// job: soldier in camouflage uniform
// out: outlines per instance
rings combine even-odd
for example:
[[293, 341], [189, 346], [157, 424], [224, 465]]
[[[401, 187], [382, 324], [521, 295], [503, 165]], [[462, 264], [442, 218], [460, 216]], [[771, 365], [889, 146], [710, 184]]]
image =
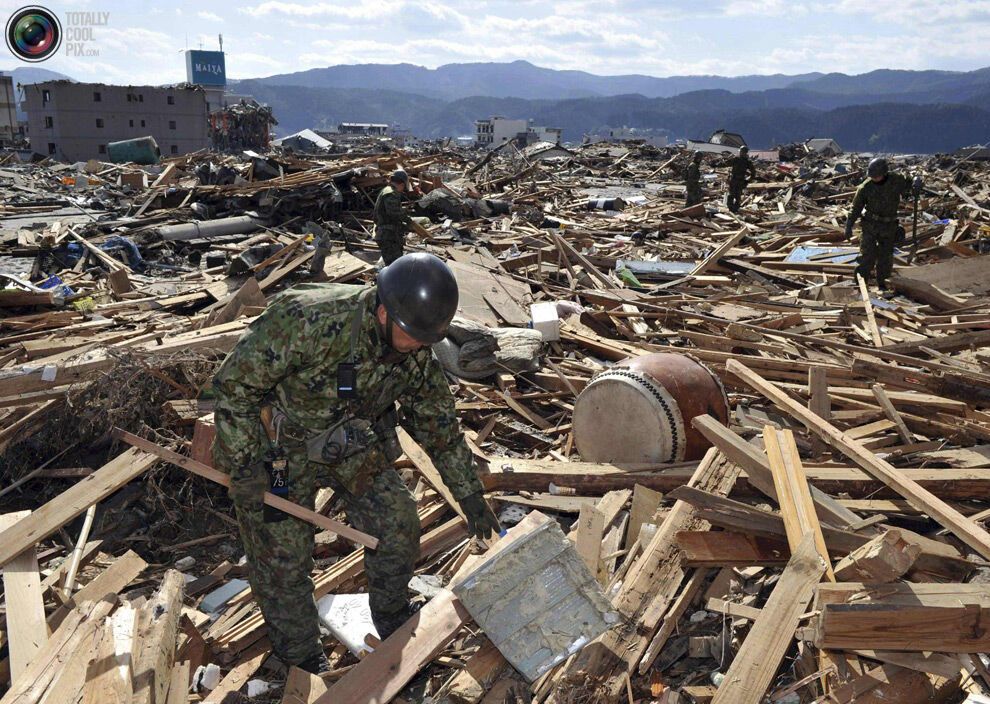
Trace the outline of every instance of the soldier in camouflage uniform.
[[912, 192], [912, 180], [900, 174], [890, 173], [886, 159], [874, 158], [867, 168], [868, 177], [857, 189], [845, 228], [846, 237], [851, 239], [855, 222], [862, 216], [862, 230], [859, 260], [855, 273], [868, 282], [875, 267], [877, 284], [880, 289], [886, 289], [886, 285], [893, 268], [893, 255], [898, 233], [898, 222], [897, 213], [901, 197]]
[[402, 208], [402, 195], [408, 188], [408, 176], [404, 171], [398, 170], [390, 176], [389, 183], [380, 193], [375, 203], [373, 215], [375, 226], [375, 239], [379, 246], [384, 263], [388, 265], [402, 256], [405, 237], [411, 226], [411, 219]]
[[[401, 423], [431, 456], [444, 481], [465, 512], [471, 532], [485, 537], [499, 525], [484, 499], [471, 454], [460, 432], [448, 383], [428, 346], [442, 338], [457, 306], [457, 287], [449, 268], [432, 254], [410, 254], [383, 268], [374, 287], [326, 284], [301, 284], [284, 293], [250, 327], [225, 360], [214, 380], [216, 432], [214, 464], [231, 476], [230, 491], [249, 565], [252, 591], [263, 612], [274, 651], [284, 661], [316, 673], [326, 668], [311, 578], [314, 526], [262, 504], [267, 489], [312, 510], [318, 487], [332, 487], [353, 526], [378, 538], [378, 548], [364, 552], [373, 620], [384, 639], [410, 615], [407, 585], [419, 554], [420, 525], [416, 503], [392, 465], [401, 452], [395, 430], [395, 403], [400, 405]], [[261, 418], [262, 407], [273, 409], [273, 419], [266, 427]], [[345, 426], [346, 435], [326, 431]]]
[[740, 148], [738, 155], [730, 161], [731, 171], [728, 192], [728, 209], [735, 214], [740, 208], [742, 194], [750, 180], [755, 179], [756, 173], [753, 163], [748, 156], [749, 151], [748, 147], [744, 146]]
[[702, 156], [701, 152], [695, 151], [692, 162], [688, 167], [685, 180], [686, 186], [686, 207], [690, 207], [697, 204], [701, 203], [703, 199], [700, 165], [702, 160]]

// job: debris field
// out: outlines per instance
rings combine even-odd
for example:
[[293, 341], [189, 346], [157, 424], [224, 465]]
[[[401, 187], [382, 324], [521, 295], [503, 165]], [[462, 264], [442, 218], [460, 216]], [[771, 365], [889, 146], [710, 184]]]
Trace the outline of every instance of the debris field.
[[[312, 156], [281, 151], [189, 154], [154, 165], [0, 162], [0, 562], [4, 569], [0, 619], [0, 704], [139, 702], [638, 702], [739, 704], [765, 702], [990, 702], [990, 500], [990, 167], [941, 156], [894, 159], [893, 170], [920, 173], [926, 182], [914, 236], [910, 202], [901, 204], [907, 240], [899, 246], [890, 294], [853, 277], [859, 238], [845, 240], [844, 220], [868, 159], [855, 155], [759, 163], [737, 215], [724, 206], [727, 163], [705, 155], [705, 202], [685, 209], [683, 178], [691, 154], [634, 143], [585, 146], [566, 156], [533, 162], [517, 151], [479, 152], [435, 143], [408, 150]], [[249, 588], [231, 505], [211, 466], [212, 425], [211, 374], [248, 325], [280, 291], [302, 281], [369, 284], [379, 255], [372, 235], [371, 206], [393, 168], [409, 172], [414, 191], [406, 206], [417, 221], [405, 248], [434, 253], [450, 263], [460, 287], [459, 317], [438, 355], [448, 372], [461, 420], [490, 501], [514, 540], [550, 522], [561, 527], [619, 618], [607, 631], [530, 682], [512, 667], [455, 596], [458, 582], [496, 551], [468, 538], [461, 512], [426, 453], [400, 431], [404, 455], [397, 463], [419, 503], [423, 532], [417, 582], [430, 602], [390, 639], [357, 656], [332, 634], [324, 640], [333, 671], [320, 678], [276, 661]], [[660, 352], [710, 372], [724, 410], [693, 410], [674, 382], [649, 382], [681, 407], [667, 430], [616, 397], [626, 371]], [[363, 592], [362, 547], [348, 538], [331, 491], [323, 489], [303, 518], [315, 524], [316, 598]], [[636, 462], [635, 448], [654, 438], [671, 456]], [[599, 403], [582, 422], [581, 406], [597, 387]], [[619, 451], [595, 452], [617, 436]]]

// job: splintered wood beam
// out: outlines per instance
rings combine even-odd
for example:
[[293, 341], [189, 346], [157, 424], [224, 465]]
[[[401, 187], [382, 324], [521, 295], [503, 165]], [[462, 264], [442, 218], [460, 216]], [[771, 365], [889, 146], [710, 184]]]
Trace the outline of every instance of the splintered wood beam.
[[4, 565], [87, 510], [89, 506], [100, 501], [141, 474], [158, 461], [154, 455], [132, 448], [115, 458], [95, 472], [60, 494], [29, 515], [0, 533], [0, 565]]
[[[147, 440], [116, 427], [113, 432], [113, 436], [147, 453], [154, 460], [159, 458], [204, 478], [226, 487], [230, 486], [230, 479], [228, 475], [193, 459], [159, 446]], [[332, 532], [353, 542], [372, 549], [377, 548], [378, 540], [371, 536], [344, 524], [319, 514], [295, 503], [267, 492], [263, 495], [265, 503], [290, 515]]]
[[990, 534], [978, 525], [932, 493], [906, 477], [901, 472], [840, 430], [793, 400], [784, 392], [736, 360], [728, 360], [726, 369], [773, 402], [776, 406], [804, 424], [811, 431], [855, 462], [858, 466], [896, 492], [918, 510], [934, 518], [966, 544], [985, 558], [990, 559]]
[[810, 494], [808, 482], [791, 431], [779, 431], [769, 425], [764, 428], [763, 436], [768, 459], [772, 472], [789, 545], [793, 554], [805, 536], [811, 534], [814, 539], [816, 547], [826, 566], [825, 573], [829, 581], [835, 582], [826, 545]]
[[807, 535], [802, 541], [792, 556], [768, 600], [728, 670], [711, 704], [760, 704], [792, 641], [801, 616], [810, 602], [826, 566], [817, 551], [813, 536]]
[[[42, 647], [48, 642], [49, 632], [46, 621], [38, 563], [33, 545], [25, 551], [8, 562], [3, 569], [4, 596], [6, 617], [6, 633], [8, 644], [11, 678], [15, 679], [22, 674]], [[5, 530], [30, 514], [27, 510], [0, 515], [0, 531]]]
[[313, 704], [385, 704], [393, 699], [417, 673], [453, 639], [457, 632], [471, 617], [451, 591], [443, 590], [372, 652], [363, 658]]

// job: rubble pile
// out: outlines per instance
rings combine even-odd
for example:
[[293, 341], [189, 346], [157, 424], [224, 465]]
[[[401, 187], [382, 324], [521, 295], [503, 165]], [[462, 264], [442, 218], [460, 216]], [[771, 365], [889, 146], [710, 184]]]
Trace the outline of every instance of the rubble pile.
[[[540, 162], [508, 148], [492, 154], [429, 144], [412, 151], [303, 157], [265, 149], [238, 132], [224, 147], [241, 153], [198, 152], [145, 167], [129, 164], [2, 163], [0, 175], [0, 543], [5, 608], [0, 636], [0, 704], [52, 701], [479, 702], [989, 702], [990, 534], [990, 171], [986, 165], [944, 156], [894, 160], [892, 168], [924, 176], [916, 235], [903, 203], [907, 239], [898, 249], [892, 292], [884, 295], [852, 277], [858, 242], [844, 239], [844, 220], [867, 160], [790, 151], [795, 161], [760, 162], [736, 215], [723, 205], [728, 168], [720, 156], [705, 156], [705, 202], [685, 209], [683, 175], [691, 155], [670, 147], [592, 145]], [[460, 508], [423, 450], [403, 432], [400, 468], [419, 504], [423, 535], [414, 588], [432, 601], [373, 653], [335, 634], [324, 639], [332, 671], [320, 678], [275, 660], [246, 579], [232, 508], [210, 465], [213, 425], [209, 376], [251, 322], [281, 290], [301, 281], [370, 283], [379, 257], [370, 222], [374, 199], [395, 167], [408, 172], [413, 190], [407, 206], [416, 223], [406, 249], [436, 253], [451, 265], [460, 287], [459, 319], [436, 352], [450, 376], [460, 418], [489, 498], [504, 525], [524, 535], [547, 517], [562, 527], [619, 617], [618, 623], [530, 683], [514, 669], [453, 595], [486, 548], [467, 536]], [[363, 591], [363, 550], [337, 522], [333, 492], [324, 489], [303, 517], [316, 525], [316, 598]], [[585, 458], [602, 439], [575, 421], [593, 386], [616, 408], [600, 413], [599, 429], [615, 435], [654, 422], [620, 400], [644, 387], [659, 420], [617, 444], [634, 449], [655, 438], [664, 454]], [[656, 353], [688, 357], [691, 368], [712, 375], [715, 400], [690, 413], [698, 397]]]
[[269, 106], [260, 104], [251, 99], [242, 99], [237, 103], [212, 112], [209, 116], [210, 142], [214, 149], [223, 152], [250, 150], [266, 150], [269, 146], [273, 127], [278, 124]]

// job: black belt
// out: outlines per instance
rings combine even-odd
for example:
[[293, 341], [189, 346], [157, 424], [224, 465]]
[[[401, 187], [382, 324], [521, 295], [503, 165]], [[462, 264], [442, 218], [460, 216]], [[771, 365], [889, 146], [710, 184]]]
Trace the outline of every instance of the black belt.
[[868, 214], [863, 216], [863, 220], [885, 224], [898, 223], [898, 216], [888, 217], [879, 216]]

